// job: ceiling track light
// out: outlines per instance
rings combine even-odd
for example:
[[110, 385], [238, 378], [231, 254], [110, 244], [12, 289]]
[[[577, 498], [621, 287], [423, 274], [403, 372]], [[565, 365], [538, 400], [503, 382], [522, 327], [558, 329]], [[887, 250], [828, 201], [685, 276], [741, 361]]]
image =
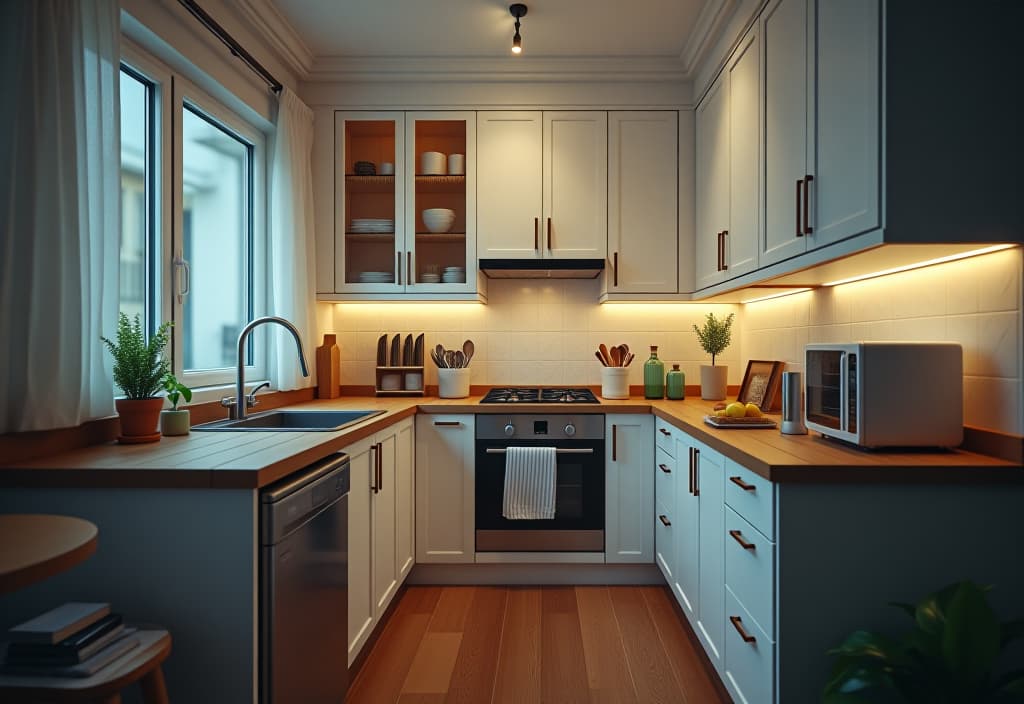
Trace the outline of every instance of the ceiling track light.
[[515, 31], [512, 44], [512, 53], [516, 55], [520, 54], [522, 50], [522, 44], [520, 30], [520, 19], [527, 14], [528, 9], [526, 5], [521, 3], [516, 3], [509, 6], [510, 13], [515, 19]]

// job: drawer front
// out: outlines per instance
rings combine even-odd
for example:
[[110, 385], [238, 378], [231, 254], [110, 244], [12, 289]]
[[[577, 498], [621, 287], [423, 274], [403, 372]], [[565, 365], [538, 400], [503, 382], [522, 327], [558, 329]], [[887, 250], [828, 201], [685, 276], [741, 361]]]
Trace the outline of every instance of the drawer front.
[[725, 581], [759, 626], [771, 637], [775, 637], [774, 599], [775, 587], [774, 573], [775, 555], [775, 544], [769, 541], [733, 510], [726, 506], [725, 513]]
[[727, 586], [726, 591], [725, 679], [726, 684], [736, 704], [772, 704], [774, 695], [774, 657], [775, 645], [753, 620]]
[[655, 418], [655, 436], [657, 448], [666, 451], [670, 456], [674, 454], [673, 446], [673, 437], [678, 431], [671, 425], [661, 418]]
[[655, 474], [655, 496], [657, 501], [661, 503], [670, 511], [674, 511], [676, 503], [675, 489], [678, 473], [676, 459], [659, 447], [656, 451], [656, 458], [654, 470]]
[[775, 540], [775, 487], [772, 483], [731, 460], [726, 460], [726, 481], [725, 502], [770, 540]]
[[674, 533], [675, 529], [673, 512], [660, 500], [656, 500], [655, 523], [655, 551], [656, 561], [668, 584], [672, 585], [675, 581], [674, 574], [676, 567], [676, 557]]

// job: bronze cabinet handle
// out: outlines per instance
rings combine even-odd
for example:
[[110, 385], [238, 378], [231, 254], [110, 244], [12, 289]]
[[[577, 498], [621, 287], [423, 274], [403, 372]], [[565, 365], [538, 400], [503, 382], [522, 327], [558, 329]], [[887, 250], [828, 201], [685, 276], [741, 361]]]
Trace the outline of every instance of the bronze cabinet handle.
[[396, 251], [397, 282], [397, 285], [402, 285], [402, 266], [401, 253]]
[[617, 461], [617, 425], [613, 424], [612, 427], [612, 461]]
[[694, 482], [693, 478], [694, 474], [694, 448], [692, 446], [688, 450], [688, 489], [689, 493], [694, 494]]
[[458, 427], [462, 425], [462, 423], [458, 421], [434, 421], [433, 424], [434, 426], [447, 427]]
[[539, 247], [539, 218], [535, 217], [534, 220], [534, 248], [536, 251]]
[[383, 482], [382, 449], [382, 443], [377, 443], [378, 450], [377, 455], [377, 478], [378, 476], [377, 483], [378, 491], [383, 490]]
[[801, 226], [801, 191], [804, 181], [803, 179], [798, 179], [796, 183], [796, 237], [803, 237], [803, 232]]
[[744, 539], [742, 534], [740, 530], [729, 530], [728, 532], [730, 536], [740, 544], [744, 549], [749, 550], [756, 550], [756, 545], [748, 542]]
[[722, 244], [721, 249], [722, 269], [723, 271], [728, 270], [726, 243], [729, 232], [727, 229], [722, 232]]
[[756, 638], [748, 634], [743, 627], [741, 619], [739, 616], [731, 616], [728, 618], [742, 639], [746, 643], [756, 643]]
[[716, 235], [717, 244], [717, 250], [716, 271], [722, 271], [722, 232], [718, 232]]
[[699, 462], [700, 452], [699, 448], [693, 448], [694, 456], [694, 468], [693, 472], [694, 476], [693, 483], [693, 496], [700, 496], [699, 483]]
[[372, 493], [376, 494], [379, 493], [379, 488], [377, 483], [379, 460], [379, 452], [377, 444], [372, 444], [370, 450], [374, 454], [373, 465], [373, 476], [371, 488]]
[[613, 286], [616, 287], [618, 286], [618, 252], [613, 252]]
[[671, 433], [667, 429], [663, 428], [658, 428], [659, 432], [668, 437]]
[[671, 523], [665, 515], [661, 514], [658, 517], [662, 524], [666, 527], [670, 527]]
[[658, 466], [661, 470], [662, 471], [667, 474], [671, 474], [671, 470], [664, 464], [659, 464]]
[[408, 250], [407, 255], [407, 276], [409, 284], [415, 284], [414, 269], [413, 270], [412, 252]]
[[551, 218], [548, 216], [546, 226], [547, 224], [547, 249], [550, 250], [552, 249], [552, 239], [551, 222]]
[[813, 234], [813, 228], [809, 223], [809, 185], [814, 179], [813, 175], [806, 175], [803, 184], [803, 234], [808, 235]]
[[757, 486], [744, 482], [741, 477], [737, 476], [729, 477], [729, 481], [733, 483], [738, 486], [745, 491], [756, 491]]

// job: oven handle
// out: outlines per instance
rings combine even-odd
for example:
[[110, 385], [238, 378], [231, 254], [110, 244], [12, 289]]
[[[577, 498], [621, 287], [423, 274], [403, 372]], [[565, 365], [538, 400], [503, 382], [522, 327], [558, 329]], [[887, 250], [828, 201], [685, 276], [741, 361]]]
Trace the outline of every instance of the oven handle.
[[[594, 449], [592, 448], [556, 448], [556, 454], [594, 454]], [[486, 448], [486, 454], [506, 454], [506, 448]]]

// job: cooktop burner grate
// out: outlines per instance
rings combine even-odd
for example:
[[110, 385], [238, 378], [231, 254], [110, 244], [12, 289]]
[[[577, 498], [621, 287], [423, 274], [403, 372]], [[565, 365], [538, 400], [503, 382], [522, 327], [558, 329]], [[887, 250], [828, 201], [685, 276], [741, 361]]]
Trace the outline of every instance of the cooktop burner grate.
[[526, 388], [511, 387], [491, 389], [479, 403], [496, 403], [509, 404], [520, 403], [599, 403], [599, 401], [591, 390], [584, 388]]

